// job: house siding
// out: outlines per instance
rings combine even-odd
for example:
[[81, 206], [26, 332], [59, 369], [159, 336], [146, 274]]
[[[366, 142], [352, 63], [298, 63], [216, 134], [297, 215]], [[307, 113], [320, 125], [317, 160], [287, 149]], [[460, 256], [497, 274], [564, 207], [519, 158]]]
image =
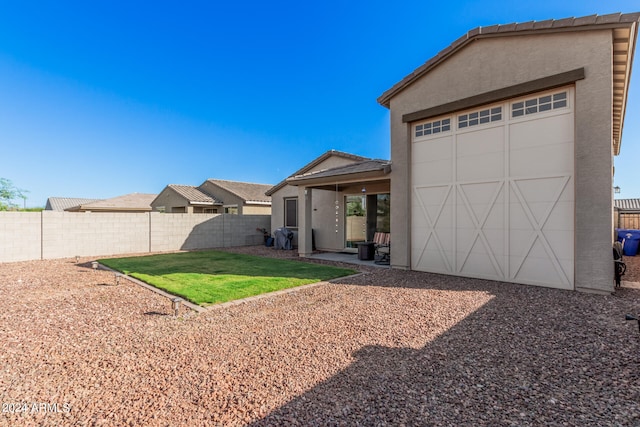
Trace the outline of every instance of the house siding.
[[242, 209], [242, 213], [245, 215], [270, 215], [271, 213], [271, 206], [249, 205], [245, 205]]

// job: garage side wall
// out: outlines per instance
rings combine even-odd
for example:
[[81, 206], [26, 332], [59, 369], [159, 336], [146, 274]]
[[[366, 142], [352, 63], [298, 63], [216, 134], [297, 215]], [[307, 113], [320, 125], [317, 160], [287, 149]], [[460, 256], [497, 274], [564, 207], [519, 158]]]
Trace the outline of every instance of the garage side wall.
[[403, 123], [401, 116], [477, 95], [585, 67], [585, 79], [576, 82], [575, 101], [575, 194], [576, 198], [575, 233], [575, 288], [588, 291], [605, 292], [612, 290], [611, 235], [612, 213], [612, 159], [611, 142], [612, 80], [611, 71], [612, 37], [611, 30], [584, 32], [570, 32], [542, 35], [523, 35], [482, 39], [474, 41], [391, 99], [391, 157], [394, 167], [391, 174], [392, 208], [391, 230], [394, 242], [406, 242], [392, 245], [392, 265], [397, 268], [410, 268], [411, 232], [408, 219], [411, 211], [411, 150], [410, 123]]

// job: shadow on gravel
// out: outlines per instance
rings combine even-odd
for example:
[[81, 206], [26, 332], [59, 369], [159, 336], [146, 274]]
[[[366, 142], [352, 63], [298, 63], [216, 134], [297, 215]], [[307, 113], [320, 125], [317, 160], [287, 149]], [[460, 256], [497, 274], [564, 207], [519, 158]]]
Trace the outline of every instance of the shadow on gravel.
[[[411, 272], [407, 272], [405, 283], [390, 285], [431, 290], [474, 290], [491, 293], [492, 299], [421, 349], [364, 346], [354, 354], [355, 362], [331, 378], [285, 404], [250, 426], [291, 425], [317, 426], [332, 425], [594, 425], [636, 425], [640, 416], [640, 336], [634, 322], [624, 322], [624, 313], [640, 311], [640, 290], [622, 289], [613, 296], [602, 296], [550, 289]], [[343, 282], [353, 285], [367, 285], [367, 275]]]
[[148, 316], [152, 316], [169, 317], [173, 317], [173, 315], [171, 314], [159, 312], [153, 311], [149, 311], [151, 312], [145, 312], [144, 315]]

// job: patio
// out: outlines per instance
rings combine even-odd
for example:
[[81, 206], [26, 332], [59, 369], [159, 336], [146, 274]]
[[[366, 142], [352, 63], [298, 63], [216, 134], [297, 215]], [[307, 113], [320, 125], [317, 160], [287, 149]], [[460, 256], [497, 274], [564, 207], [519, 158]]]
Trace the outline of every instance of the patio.
[[344, 263], [370, 267], [374, 267], [390, 269], [390, 264], [378, 264], [373, 260], [360, 260], [357, 252], [321, 252], [319, 253], [315, 253], [308, 257], [313, 260], [320, 260]]

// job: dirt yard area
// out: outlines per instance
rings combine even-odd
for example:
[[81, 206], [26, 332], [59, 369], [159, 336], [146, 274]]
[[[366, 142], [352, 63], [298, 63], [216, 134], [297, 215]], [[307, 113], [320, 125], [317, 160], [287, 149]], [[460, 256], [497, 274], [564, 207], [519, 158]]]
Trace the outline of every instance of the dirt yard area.
[[[606, 296], [398, 270], [365, 268], [362, 275], [198, 314], [184, 310], [174, 318], [169, 300], [129, 282], [115, 286], [113, 273], [91, 270], [89, 258], [0, 264], [0, 334], [3, 346], [0, 356], [0, 394], [2, 402], [0, 425], [107, 425], [245, 425], [256, 426], [279, 425], [482, 425], [491, 426], [636, 425], [640, 417], [640, 336], [637, 323], [623, 320], [625, 313], [640, 313], [640, 289], [623, 288]], [[253, 246], [240, 251], [295, 259], [294, 253]], [[626, 257], [631, 269], [625, 279], [639, 279], [637, 260]]]

